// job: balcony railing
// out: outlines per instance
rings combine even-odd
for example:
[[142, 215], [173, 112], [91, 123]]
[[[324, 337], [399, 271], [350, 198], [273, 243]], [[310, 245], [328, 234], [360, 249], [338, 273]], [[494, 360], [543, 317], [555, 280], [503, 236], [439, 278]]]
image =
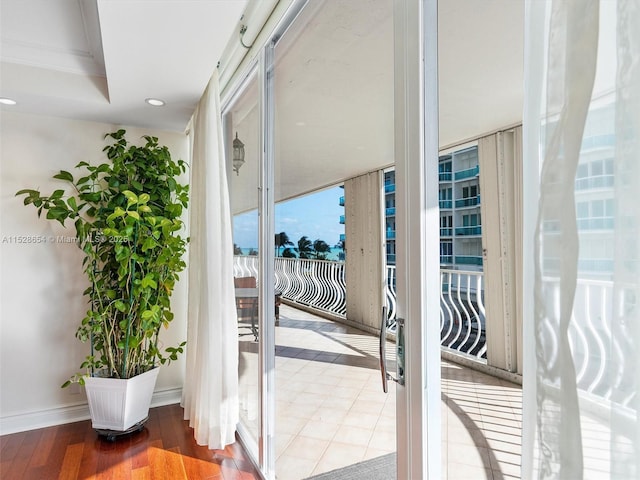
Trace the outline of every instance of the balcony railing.
[[[482, 361], [486, 356], [485, 322], [483, 296], [483, 273], [447, 270], [441, 270], [441, 280], [442, 286], [440, 306], [441, 344], [443, 348], [473, 356]], [[275, 287], [286, 300], [346, 319], [346, 295], [345, 264], [341, 262], [288, 258], [276, 257], [275, 262]], [[386, 296], [388, 308], [388, 330], [394, 334], [396, 326], [396, 266], [387, 265]], [[258, 278], [258, 258], [254, 256], [234, 256], [234, 276], [254, 276]]]
[[474, 166], [474, 167], [467, 169], [455, 172], [454, 176], [455, 180], [460, 180], [470, 178], [472, 178], [479, 175], [479, 166]]
[[487, 346], [486, 341], [486, 324], [484, 300], [483, 272], [475, 272], [441, 269], [440, 319], [441, 347], [454, 352], [461, 353], [480, 359], [486, 359]]
[[577, 219], [577, 224], [578, 230], [586, 231], [589, 230], [612, 230], [615, 225], [615, 217], [594, 217], [592, 218], [581, 218]]
[[450, 172], [439, 172], [439, 181], [443, 182], [444, 181], [451, 181], [452, 179], [452, 173]]
[[[620, 285], [615, 288], [613, 282], [579, 279], [575, 290], [573, 311], [567, 336], [576, 370], [578, 387], [585, 396], [617, 403], [628, 410], [637, 400], [632, 390], [628, 389], [628, 395], [619, 395], [614, 398], [608, 374], [613, 371], [618, 379], [635, 378], [637, 366], [626, 330], [634, 326], [618, 322], [623, 308], [636, 303], [635, 287]], [[444, 350], [473, 357], [480, 362], [485, 362], [487, 351], [483, 272], [460, 271], [440, 268], [440, 320], [441, 346]], [[275, 260], [276, 289], [289, 301], [340, 317], [346, 318], [346, 296], [345, 265], [341, 262], [284, 258], [278, 256]], [[395, 266], [387, 266], [386, 296], [388, 307], [388, 327], [391, 332], [395, 331], [397, 306]], [[542, 327], [550, 366], [557, 361], [561, 339], [555, 334], [557, 327], [551, 318], [546, 317], [540, 321], [549, 323], [548, 328]], [[235, 256], [234, 276], [258, 276], [258, 258], [254, 256]], [[543, 280], [543, 298], [549, 299], [548, 311], [555, 311], [561, 294], [559, 280], [545, 276]]]
[[453, 204], [453, 201], [451, 200], [439, 200], [439, 208], [442, 209], [448, 209], [452, 208]]
[[610, 188], [614, 186], [615, 180], [615, 176], [611, 174], [609, 175], [602, 175], [575, 179], [575, 190], [583, 190], [605, 188]]
[[[628, 332], [633, 326], [625, 323], [625, 315], [621, 309], [637, 302], [635, 285], [615, 284], [611, 281], [578, 279], [575, 290], [573, 309], [567, 332], [567, 337], [576, 372], [577, 387], [587, 399], [594, 399], [602, 406], [602, 399], [623, 406], [619, 411], [631, 414], [632, 418], [636, 417], [637, 400], [633, 389], [611, 389], [614, 382], [610, 376], [615, 374], [616, 382], [623, 382], [627, 379], [637, 378], [637, 365], [636, 356]], [[541, 320], [546, 343], [544, 347], [549, 355], [548, 365], [553, 365], [557, 361], [562, 340], [554, 333], [559, 328], [549, 316], [544, 316]], [[545, 277], [542, 282], [543, 298], [549, 299], [548, 311], [554, 311], [560, 303], [561, 291], [559, 278]]]
[[457, 264], [466, 265], [482, 265], [483, 263], [483, 257], [481, 256], [473, 256], [467, 255], [465, 256], [457, 256], [456, 255], [455, 260]]
[[477, 235], [481, 235], [481, 226], [466, 226], [462, 227], [456, 227], [455, 230], [456, 235], [465, 236]]
[[395, 216], [396, 212], [396, 208], [394, 207], [389, 207], [385, 209], [385, 215], [388, 216]]
[[391, 193], [395, 192], [395, 184], [387, 184], [384, 186], [385, 192], [386, 193]]
[[480, 196], [478, 195], [479, 196], [465, 198], [456, 200], [455, 203], [456, 208], [466, 207], [479, 205], [480, 203]]

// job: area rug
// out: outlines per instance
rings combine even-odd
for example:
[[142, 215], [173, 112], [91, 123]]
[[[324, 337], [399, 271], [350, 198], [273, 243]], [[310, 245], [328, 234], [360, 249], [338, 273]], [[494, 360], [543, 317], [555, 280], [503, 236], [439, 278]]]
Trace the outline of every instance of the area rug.
[[342, 468], [307, 478], [306, 480], [392, 480], [396, 479], [396, 453], [391, 453]]

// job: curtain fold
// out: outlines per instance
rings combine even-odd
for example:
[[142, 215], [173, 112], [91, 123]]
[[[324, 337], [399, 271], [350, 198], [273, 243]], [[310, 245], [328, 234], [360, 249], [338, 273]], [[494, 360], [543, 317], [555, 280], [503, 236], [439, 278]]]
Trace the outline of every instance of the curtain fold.
[[237, 322], [233, 281], [233, 254], [232, 229], [223, 139], [218, 74], [216, 70], [194, 113], [190, 130], [191, 152], [191, 198], [189, 266], [188, 324], [186, 358], [187, 365], [182, 397], [185, 418], [193, 429], [198, 445], [206, 445], [211, 449], [220, 449], [235, 441], [236, 426], [239, 420], [238, 405], [238, 361]]
[[525, 218], [533, 238], [526, 244], [534, 261], [530, 279], [525, 278], [531, 311], [524, 311], [531, 340], [525, 346], [522, 478], [559, 479], [606, 478], [640, 479], [640, 425], [638, 418], [640, 402], [640, 203], [637, 196], [640, 191], [640, 3], [636, 0], [526, 0], [527, 35], [525, 56], [528, 87], [525, 96], [525, 164], [537, 169], [537, 185], [527, 190]]

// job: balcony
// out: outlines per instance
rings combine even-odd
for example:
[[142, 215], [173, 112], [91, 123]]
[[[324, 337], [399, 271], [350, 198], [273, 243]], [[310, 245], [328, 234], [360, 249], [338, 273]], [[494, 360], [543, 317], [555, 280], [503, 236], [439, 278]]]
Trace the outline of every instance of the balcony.
[[396, 212], [396, 208], [394, 207], [390, 207], [385, 209], [385, 216], [395, 216]]
[[481, 256], [456, 256], [455, 259], [456, 264], [465, 265], [483, 266], [483, 257]]
[[339, 199], [339, 206], [345, 206], [345, 197], [343, 196], [342, 195]]
[[[441, 297], [441, 345], [449, 351], [461, 353], [475, 358], [482, 363], [486, 362], [486, 347], [483, 289], [483, 272], [445, 270], [441, 269], [442, 292]], [[275, 262], [276, 289], [281, 293], [283, 302], [308, 309], [316, 313], [340, 319], [346, 319], [346, 291], [345, 264], [340, 262], [276, 257]], [[392, 334], [395, 330], [396, 312], [396, 267], [388, 264], [386, 292], [389, 330]], [[236, 256], [234, 263], [234, 276], [239, 277], [253, 276], [258, 277], [258, 261], [256, 257]]]
[[395, 184], [385, 184], [384, 189], [385, 193], [394, 193], [395, 191]]
[[345, 223], [345, 215], [341, 215], [339, 218], [339, 223], [344, 225]]
[[386, 230], [385, 237], [386, 235], [386, 239], [390, 240], [394, 240], [396, 237], [396, 231], [394, 230]]
[[440, 264], [453, 264], [453, 256], [451, 255], [440, 255]]
[[575, 188], [577, 191], [607, 188], [612, 188], [615, 182], [614, 175], [606, 175], [594, 176], [583, 178], [579, 178], [575, 180]]
[[616, 138], [616, 134], [605, 134], [603, 135], [596, 135], [584, 138], [581, 146], [581, 150], [589, 150], [601, 148], [610, 148], [615, 146]]
[[[377, 354], [378, 338], [344, 323], [346, 290], [344, 263], [337, 262], [275, 258], [276, 288], [282, 292], [283, 304], [276, 336], [277, 432], [282, 440], [277, 456], [279, 479], [293, 479], [319, 473], [329, 465], [333, 468], [392, 451], [394, 443], [394, 384], [387, 395], [381, 393]], [[483, 272], [440, 269], [440, 328], [442, 361], [443, 437], [443, 467], [450, 475], [466, 465], [464, 478], [518, 478], [521, 422], [520, 386], [479, 372], [486, 363], [487, 343]], [[581, 400], [594, 406], [613, 401], [621, 412], [633, 415], [633, 396], [612, 399], [610, 390], [601, 387], [603, 373], [615, 368], [620, 378], [632, 378], [635, 365], [634, 358], [627, 359], [614, 349], [604, 350], [602, 346], [611, 341], [607, 317], [598, 313], [612, 310], [617, 301], [625, 305], [634, 300], [632, 291], [613, 294], [613, 282], [580, 279], [577, 284], [574, 307], [580, 320], [571, 322], [567, 335], [573, 351]], [[248, 326], [241, 325], [240, 341], [241, 363], [241, 414], [245, 422], [257, 428], [256, 410], [258, 377], [246, 372], [257, 372], [258, 351]], [[388, 326], [392, 334], [396, 314], [395, 267], [388, 266], [387, 273]], [[235, 276], [257, 275], [257, 258], [241, 256], [235, 258], [234, 271]], [[353, 428], [363, 429], [360, 448], [352, 449], [343, 443], [355, 438]], [[545, 278], [545, 285], [552, 293], [561, 291], [558, 278]], [[555, 352], [562, 339], [555, 337], [549, 328], [549, 348]], [[393, 371], [393, 343], [387, 346], [387, 359]], [[497, 434], [500, 438], [500, 456], [491, 451]], [[347, 449], [356, 453], [347, 460], [342, 453]], [[476, 366], [472, 371], [462, 367], [462, 363]], [[459, 456], [462, 447], [466, 455]]]
[[456, 200], [455, 203], [456, 208], [459, 208], [475, 206], [480, 204], [480, 196], [478, 195], [479, 196], [465, 198]]
[[[297, 480], [395, 452], [395, 438], [396, 392], [394, 383], [390, 381], [388, 394], [383, 393], [380, 378], [377, 337], [352, 327], [335, 322], [288, 305], [282, 305], [279, 326], [275, 327], [276, 347], [275, 370], [276, 392], [276, 471], [278, 480]], [[443, 478], [519, 478], [521, 447], [521, 386], [444, 360], [441, 364], [442, 414], [442, 446]], [[240, 378], [241, 417], [256, 435], [259, 429], [257, 410], [258, 348], [250, 335], [241, 335], [239, 345], [242, 372]], [[395, 370], [395, 343], [388, 341], [386, 350], [389, 369]], [[489, 446], [498, 437], [501, 443], [494, 453]]]
[[[279, 480], [291, 480], [304, 478], [395, 451], [395, 384], [390, 381], [387, 395], [381, 389], [378, 352], [379, 337], [329, 318], [345, 317], [344, 263], [336, 262], [276, 258], [276, 289], [283, 291], [279, 323], [276, 327], [276, 435], [279, 440], [276, 467]], [[453, 478], [461, 472], [468, 476], [459, 478], [503, 478], [519, 476], [521, 433], [521, 386], [463, 366], [443, 358], [441, 366], [442, 382], [443, 468], [444, 478]], [[482, 273], [441, 270], [441, 342], [443, 354], [461, 354], [482, 364], [486, 352]], [[241, 418], [257, 438], [259, 430], [258, 401], [258, 348], [248, 325], [241, 324], [239, 342], [241, 372], [239, 389]], [[257, 258], [235, 257], [236, 276], [257, 273]], [[389, 321], [395, 320], [395, 267], [387, 267], [387, 294], [391, 309]], [[391, 372], [395, 369], [395, 343], [387, 340], [387, 362]], [[503, 443], [498, 454], [490, 449], [491, 440], [499, 437]]]
[[477, 165], [473, 167], [468, 169], [467, 169], [455, 172], [455, 173], [454, 177], [456, 181], [475, 177], [479, 175], [479, 166]]
[[453, 205], [453, 204], [452, 200], [439, 200], [439, 208], [442, 209], [451, 209]]
[[453, 234], [453, 229], [451, 228], [440, 228], [440, 237], [451, 237]]
[[578, 230], [584, 231], [595, 230], [597, 231], [602, 230], [613, 230], [615, 225], [615, 217], [596, 217], [594, 218], [581, 218], [577, 219], [577, 226]]
[[481, 226], [466, 226], [462, 227], [456, 227], [455, 230], [455, 234], [458, 236], [476, 236], [481, 235]]
[[448, 182], [452, 181], [452, 173], [450, 172], [439, 172], [439, 181], [442, 182]]

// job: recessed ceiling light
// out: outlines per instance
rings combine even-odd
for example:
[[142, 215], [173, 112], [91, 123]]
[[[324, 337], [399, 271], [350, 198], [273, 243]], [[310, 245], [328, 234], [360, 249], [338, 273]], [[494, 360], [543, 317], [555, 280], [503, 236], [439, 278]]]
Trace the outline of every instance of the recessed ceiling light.
[[297, 126], [306, 126], [306, 122], [302, 121], [298, 121], [294, 124]]
[[163, 100], [155, 98], [146, 98], [145, 101], [147, 103], [150, 105], [155, 106], [164, 106], [165, 104], [165, 102]]
[[0, 97], [0, 104], [9, 105], [16, 105], [17, 103], [16, 101], [9, 98], [4, 97]]

